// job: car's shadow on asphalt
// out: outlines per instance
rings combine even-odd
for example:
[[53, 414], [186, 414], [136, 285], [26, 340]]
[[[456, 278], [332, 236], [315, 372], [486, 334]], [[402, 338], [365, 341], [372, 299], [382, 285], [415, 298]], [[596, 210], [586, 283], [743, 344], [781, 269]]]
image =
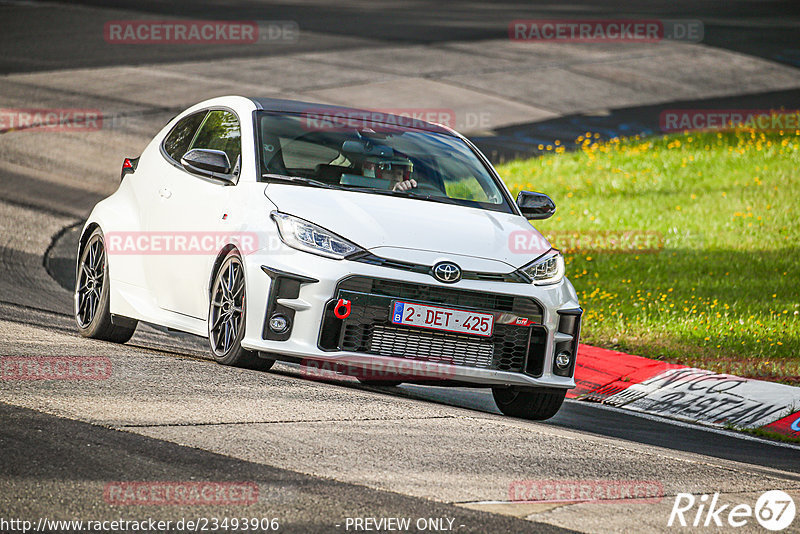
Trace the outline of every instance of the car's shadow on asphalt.
[[[546, 421], [534, 422], [517, 419], [513, 421], [531, 424], [533, 430], [540, 424], [582, 432], [592, 435], [616, 439], [673, 450], [706, 455], [711, 457], [765, 467], [772, 473], [775, 468], [798, 474], [790, 478], [800, 480], [800, 446], [775, 443], [743, 435], [679, 423], [662, 418], [642, 416], [592, 403], [568, 399], [556, 416]], [[290, 364], [278, 364], [268, 372], [290, 377], [324, 383], [332, 388], [336, 386], [369, 391], [389, 396], [402, 397], [474, 411], [476, 416], [500, 415], [489, 388], [423, 386], [408, 384], [397, 386], [370, 386], [359, 383], [355, 378], [349, 377], [319, 379], [304, 376], [299, 366]]]

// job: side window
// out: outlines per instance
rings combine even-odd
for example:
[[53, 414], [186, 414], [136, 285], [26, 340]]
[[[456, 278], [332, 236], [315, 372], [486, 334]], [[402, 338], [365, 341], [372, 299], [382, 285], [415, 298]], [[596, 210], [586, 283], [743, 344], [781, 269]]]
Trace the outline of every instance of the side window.
[[180, 161], [180, 159], [187, 151], [196, 131], [202, 122], [207, 112], [203, 111], [188, 116], [180, 120], [172, 129], [165, 139], [163, 146], [165, 151], [170, 157], [176, 161]]
[[232, 112], [221, 110], [214, 110], [209, 112], [190, 148], [212, 149], [224, 151], [227, 155], [231, 165], [235, 170], [241, 151], [241, 134], [238, 119]]

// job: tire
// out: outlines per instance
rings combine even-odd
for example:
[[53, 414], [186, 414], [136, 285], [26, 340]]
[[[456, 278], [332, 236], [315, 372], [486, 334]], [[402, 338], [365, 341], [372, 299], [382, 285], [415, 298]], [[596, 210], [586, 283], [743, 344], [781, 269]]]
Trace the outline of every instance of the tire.
[[127, 326], [113, 324], [110, 312], [110, 281], [108, 275], [108, 265], [103, 234], [99, 227], [90, 236], [79, 255], [74, 296], [74, 315], [79, 333], [84, 337], [119, 343], [125, 343], [132, 337], [136, 329], [137, 321], [126, 319]]
[[559, 410], [564, 400], [566, 393], [566, 389], [548, 388], [521, 388], [513, 387], [493, 387], [492, 391], [494, 399], [499, 409], [504, 415], [533, 420], [545, 420], [554, 416]]
[[246, 303], [244, 269], [241, 257], [235, 249], [228, 253], [215, 274], [210, 296], [208, 320], [208, 340], [213, 357], [220, 364], [259, 370], [268, 370], [274, 364], [274, 360], [259, 357], [257, 352], [249, 351], [241, 347], [246, 315]]

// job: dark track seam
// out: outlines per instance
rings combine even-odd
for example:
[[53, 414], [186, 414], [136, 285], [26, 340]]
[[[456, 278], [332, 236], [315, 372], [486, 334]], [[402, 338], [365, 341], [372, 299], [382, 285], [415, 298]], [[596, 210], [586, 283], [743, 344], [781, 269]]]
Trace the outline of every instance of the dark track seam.
[[[10, 301], [0, 300], [0, 306], [4, 305], [31, 310], [52, 315], [70, 318], [71, 314], [59, 312], [25, 304], [16, 303]], [[9, 320], [13, 321], [13, 319], [4, 318], [4, 320]]]
[[173, 427], [190, 427], [213, 426], [258, 425], [281, 424], [314, 423], [342, 423], [353, 422], [376, 421], [397, 421], [420, 420], [445, 419], [458, 419], [458, 416], [445, 415], [443, 416], [433, 416], [402, 418], [368, 418], [346, 419], [335, 419], [331, 420], [323, 419], [299, 420], [254, 421], [232, 422], [192, 423], [139, 424], [113, 425], [116, 428], [150, 428]]
[[[185, 108], [162, 106], [157, 106], [145, 107], [145, 104], [120, 98], [93, 93], [64, 89], [54, 89], [47, 87], [43, 87], [39, 84], [20, 81], [18, 80], [4, 80], [6, 84], [9, 83], [24, 87], [41, 90], [44, 89], [63, 95], [98, 98], [111, 103], [124, 104], [134, 106], [143, 107], [147, 111], [135, 112], [138, 114], [155, 114], [161, 112], [169, 113], [173, 112], [177, 114]], [[51, 71], [36, 71], [39, 73]]]
[[73, 213], [59, 210], [22, 201], [5, 198], [1, 198], [0, 202], [8, 204], [19, 208], [32, 210], [38, 212], [60, 217], [75, 219], [81, 217]]

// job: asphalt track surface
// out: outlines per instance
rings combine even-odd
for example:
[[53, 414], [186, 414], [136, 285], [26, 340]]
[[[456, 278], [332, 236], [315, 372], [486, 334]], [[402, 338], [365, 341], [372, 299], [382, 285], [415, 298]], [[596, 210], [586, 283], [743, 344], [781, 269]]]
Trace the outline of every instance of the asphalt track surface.
[[[532, 2], [528, 0], [503, 0], [496, 2], [440, 2], [404, 1], [385, 3], [358, 1], [326, 2], [277, 2], [249, 0], [222, 3], [211, 0], [164, 2], [153, 0], [74, 0], [72, 5], [102, 6], [103, 10], [77, 12], [66, 19], [59, 12], [25, 14], [5, 23], [7, 30], [0, 37], [3, 49], [14, 52], [0, 59], [0, 72], [22, 72], [106, 65], [186, 61], [186, 51], [166, 46], [120, 48], [110, 53], [103, 45], [102, 35], [92, 31], [93, 23], [124, 18], [134, 12], [144, 18], [162, 19], [171, 17], [228, 20], [297, 20], [303, 29], [326, 34], [325, 46], [340, 49], [344, 55], [365, 40], [375, 41], [378, 46], [394, 43], [413, 43], [430, 44], [503, 38], [507, 36], [510, 20], [525, 19], [625, 18], [632, 19], [691, 19], [704, 21], [704, 42], [710, 45], [797, 65], [800, 61], [797, 33], [800, 5], [790, 0], [763, 2], [722, 2], [711, 0], [694, 0], [624, 2], [619, 0], [574, 0], [566, 2]], [[188, 55], [192, 58], [209, 59], [262, 55], [266, 52], [232, 47], [198, 47]], [[40, 39], [40, 33], [27, 31], [32, 26], [47, 29], [50, 39]], [[320, 42], [309, 41], [295, 46], [316, 49]], [[280, 54], [284, 51], [278, 48], [265, 53]]]
[[[347, 517], [452, 517], [457, 532], [664, 531], [676, 492], [721, 493], [724, 502], [753, 502], [763, 490], [782, 489], [800, 498], [800, 448], [719, 431], [633, 415], [587, 403], [567, 402], [556, 417], [541, 424], [499, 416], [487, 390], [422, 387], [370, 388], [346, 380], [319, 382], [304, 377], [295, 366], [278, 365], [267, 374], [223, 367], [210, 362], [203, 340], [142, 325], [131, 342], [122, 346], [84, 340], [73, 330], [70, 290], [75, 230], [97, 200], [113, 191], [118, 157], [115, 146], [140, 147], [180, 107], [155, 100], [146, 107], [135, 107], [136, 80], [93, 80], [88, 76], [79, 91], [47, 90], [37, 73], [57, 79], [69, 70], [227, 59], [278, 53], [221, 47], [108, 49], [90, 29], [115, 18], [166, 17], [290, 19], [313, 31], [309, 39], [291, 46], [294, 53], [325, 47], [344, 55], [371, 47], [405, 44], [431, 46], [503, 38], [509, 19], [607, 14], [706, 19], [707, 44], [790, 65], [798, 48], [796, 3], [640, 2], [622, 9], [615, 3], [569, 3], [558, 7], [528, 3], [460, 4], [447, 13], [420, 2], [350, 3], [335, 5], [241, 2], [223, 7], [215, 3], [116, 2], [113, 9], [97, 7], [93, 1], [67, 10], [58, 4], [1, 3], [0, 72], [12, 76], [0, 80], [0, 92], [17, 107], [31, 94], [38, 106], [108, 105], [108, 96], [86, 99], [113, 83], [129, 90], [116, 96], [116, 109], [129, 109], [134, 119], [123, 128], [89, 138], [30, 133], [0, 138], [0, 356], [72, 356], [109, 358], [113, 369], [108, 381], [2, 381], [0, 390], [0, 518], [82, 519], [224, 517], [279, 517], [282, 532], [343, 532]], [[251, 506], [117, 506], [103, 499], [105, 485], [118, 481], [200, 481], [257, 483], [260, 501]], [[602, 502], [509, 503], [509, 487], [519, 480], [656, 481], [665, 495], [654, 503], [614, 499]], [[742, 104], [792, 102], [794, 88], [735, 96]], [[650, 116], [631, 107], [613, 112], [632, 122]]]

